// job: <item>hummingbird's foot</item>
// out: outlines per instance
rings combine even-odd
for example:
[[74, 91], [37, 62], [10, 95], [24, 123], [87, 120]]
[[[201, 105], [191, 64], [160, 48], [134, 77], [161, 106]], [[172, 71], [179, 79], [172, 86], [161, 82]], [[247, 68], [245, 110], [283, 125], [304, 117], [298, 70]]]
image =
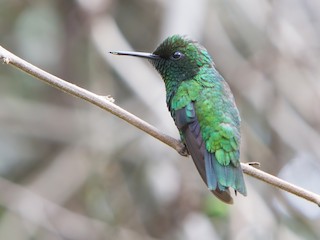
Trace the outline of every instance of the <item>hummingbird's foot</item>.
[[249, 163], [245, 163], [251, 166], [256, 168], [260, 168], [261, 164], [258, 162], [247, 162]]
[[190, 155], [187, 149], [185, 144], [181, 143], [179, 146], [179, 148], [177, 150], [180, 155], [187, 157], [189, 155]]

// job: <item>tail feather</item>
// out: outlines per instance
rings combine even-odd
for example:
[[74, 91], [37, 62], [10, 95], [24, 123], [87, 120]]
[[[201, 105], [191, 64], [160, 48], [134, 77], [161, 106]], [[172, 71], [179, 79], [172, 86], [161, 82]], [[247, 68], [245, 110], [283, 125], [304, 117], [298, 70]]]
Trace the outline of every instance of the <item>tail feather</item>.
[[218, 189], [223, 190], [227, 187], [231, 187], [235, 190], [239, 192], [243, 195], [246, 196], [246, 190], [245, 183], [243, 177], [241, 166], [236, 167], [232, 164], [226, 165], [222, 165], [216, 160], [214, 154], [212, 153], [207, 153], [209, 152], [205, 153], [208, 155], [212, 162], [213, 167], [215, 173], [218, 180]]
[[[205, 169], [206, 175], [207, 185], [210, 190], [215, 190], [217, 187], [218, 182], [217, 181], [217, 177], [215, 175], [215, 171], [213, 163], [211, 156], [207, 154], [207, 150], [206, 153], [204, 157], [205, 163]], [[218, 188], [221, 190], [224, 190], [222, 189]]]

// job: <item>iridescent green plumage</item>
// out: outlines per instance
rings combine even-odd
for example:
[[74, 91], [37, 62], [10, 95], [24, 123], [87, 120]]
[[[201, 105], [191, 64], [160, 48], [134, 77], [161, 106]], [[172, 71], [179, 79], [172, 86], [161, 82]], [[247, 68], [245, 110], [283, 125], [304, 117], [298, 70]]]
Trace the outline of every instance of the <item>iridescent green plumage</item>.
[[206, 49], [197, 43], [184, 37], [177, 35], [168, 38], [151, 54], [146, 54], [118, 52], [117, 54], [147, 57], [161, 75], [165, 83], [167, 95], [166, 99], [168, 108], [180, 132], [181, 137], [193, 159], [198, 170], [204, 181], [207, 183], [208, 187], [218, 198], [227, 203], [232, 203], [232, 198], [229, 192], [230, 187], [246, 196], [246, 189], [239, 160], [240, 134], [240, 117], [232, 94], [228, 85], [215, 68], [212, 60]]

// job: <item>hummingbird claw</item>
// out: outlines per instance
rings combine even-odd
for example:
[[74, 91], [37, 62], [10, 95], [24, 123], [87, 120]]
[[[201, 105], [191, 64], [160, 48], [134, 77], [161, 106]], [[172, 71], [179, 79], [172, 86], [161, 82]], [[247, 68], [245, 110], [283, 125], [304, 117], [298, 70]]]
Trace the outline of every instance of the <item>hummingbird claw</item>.
[[186, 157], [190, 155], [187, 149], [185, 144], [181, 143], [177, 149], [178, 153], [181, 155]]

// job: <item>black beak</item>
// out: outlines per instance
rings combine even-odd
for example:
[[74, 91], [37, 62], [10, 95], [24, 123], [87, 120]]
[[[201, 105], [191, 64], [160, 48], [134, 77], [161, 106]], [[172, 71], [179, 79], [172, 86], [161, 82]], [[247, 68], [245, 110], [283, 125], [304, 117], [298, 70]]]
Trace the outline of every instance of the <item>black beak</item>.
[[151, 59], [160, 59], [160, 56], [156, 55], [152, 53], [140, 52], [134, 52], [118, 51], [110, 51], [112, 52], [108, 52], [115, 55], [118, 55], [131, 56], [144, 58]]

